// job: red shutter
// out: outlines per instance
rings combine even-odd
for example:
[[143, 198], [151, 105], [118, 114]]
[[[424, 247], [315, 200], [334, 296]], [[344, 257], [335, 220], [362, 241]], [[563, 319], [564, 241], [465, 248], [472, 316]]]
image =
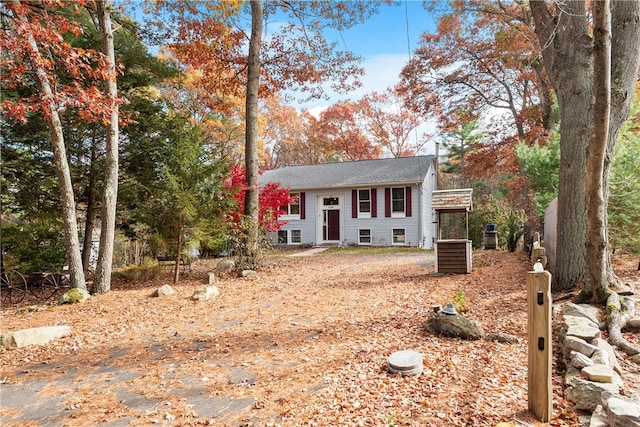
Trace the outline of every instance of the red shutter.
[[389, 188], [385, 188], [385, 217], [391, 217], [391, 189]]
[[300, 208], [300, 219], [304, 219], [306, 218], [306, 214], [305, 212], [306, 208], [305, 199], [305, 192], [300, 192], [299, 198]]
[[372, 187], [370, 196], [371, 206], [371, 217], [376, 219], [377, 215], [377, 198], [376, 189]]
[[358, 209], [357, 190], [353, 189], [355, 190], [352, 190], [352, 218], [357, 218], [358, 216]]
[[411, 187], [406, 187], [405, 192], [405, 216], [407, 217], [411, 217], [412, 215], [412, 191]]

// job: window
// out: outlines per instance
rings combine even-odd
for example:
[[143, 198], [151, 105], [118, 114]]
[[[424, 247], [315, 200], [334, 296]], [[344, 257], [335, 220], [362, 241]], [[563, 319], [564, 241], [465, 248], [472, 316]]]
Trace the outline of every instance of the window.
[[359, 232], [359, 244], [363, 245], [367, 245], [371, 244], [371, 230], [369, 229], [360, 229]]
[[358, 192], [358, 217], [362, 217], [366, 218], [371, 216], [371, 191], [368, 189], [359, 189]]
[[301, 243], [301, 230], [279, 230], [277, 236], [277, 244], [297, 244]]
[[290, 193], [290, 196], [293, 200], [289, 205], [280, 207], [280, 210], [283, 211], [283, 215], [294, 216], [300, 216], [301, 209], [300, 208], [300, 199], [301, 201], [300, 193]]
[[391, 191], [392, 216], [404, 216], [405, 212], [405, 188], [400, 187], [398, 188], [392, 188]]
[[405, 229], [393, 229], [392, 232], [392, 243], [395, 245], [404, 245], [406, 241], [405, 236]]
[[338, 197], [327, 197], [323, 198], [323, 205], [326, 206], [337, 206], [341, 203], [340, 202]]

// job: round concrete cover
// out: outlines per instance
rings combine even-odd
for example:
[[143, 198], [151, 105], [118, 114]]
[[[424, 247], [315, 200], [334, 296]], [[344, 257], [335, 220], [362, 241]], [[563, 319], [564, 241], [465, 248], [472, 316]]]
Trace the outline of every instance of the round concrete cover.
[[399, 373], [403, 375], [421, 375], [423, 368], [423, 358], [421, 354], [415, 351], [409, 350], [404, 350], [393, 353], [388, 359], [388, 370], [392, 373]]

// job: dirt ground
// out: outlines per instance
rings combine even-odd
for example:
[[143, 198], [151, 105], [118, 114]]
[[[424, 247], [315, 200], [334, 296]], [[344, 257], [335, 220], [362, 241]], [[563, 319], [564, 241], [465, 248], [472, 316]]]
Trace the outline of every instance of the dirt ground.
[[[527, 411], [526, 273], [530, 264], [525, 255], [494, 251], [475, 252], [473, 273], [466, 275], [434, 275], [433, 253], [422, 251], [392, 253], [344, 253], [336, 249], [311, 256], [292, 257], [290, 252], [269, 258], [266, 268], [253, 277], [240, 278], [219, 274], [219, 297], [198, 302], [189, 299], [218, 260], [199, 261], [192, 269], [191, 277], [174, 286], [175, 295], [154, 298], [149, 295], [162, 284], [170, 283], [169, 273], [161, 280], [131, 283], [115, 280], [110, 293], [93, 297], [83, 304], [42, 307], [33, 312], [22, 307], [2, 307], [1, 331], [43, 326], [70, 325], [73, 334], [42, 346], [0, 349], [0, 421], [3, 425], [38, 426], [124, 426], [159, 425], [166, 426], [495, 426], [502, 421], [517, 425], [542, 426]], [[432, 307], [457, 300], [468, 306], [464, 315], [480, 323], [487, 333], [502, 332], [517, 336], [520, 342], [512, 345], [486, 341], [463, 341], [436, 336], [425, 331], [425, 322]], [[563, 397], [562, 377], [564, 367], [554, 358], [554, 403], [553, 426], [577, 426], [577, 415]], [[387, 373], [387, 357], [406, 348], [423, 354], [424, 374], [404, 377]], [[622, 280], [638, 288], [637, 259], [616, 259], [616, 267]], [[637, 371], [638, 367], [623, 359], [622, 368]]]

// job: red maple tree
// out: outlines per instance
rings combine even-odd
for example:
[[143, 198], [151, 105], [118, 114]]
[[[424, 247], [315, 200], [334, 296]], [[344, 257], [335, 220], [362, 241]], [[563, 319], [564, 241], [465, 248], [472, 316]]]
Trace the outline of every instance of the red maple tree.
[[[294, 201], [287, 188], [283, 188], [280, 183], [274, 182], [270, 182], [260, 187], [259, 192], [259, 223], [260, 227], [268, 231], [277, 231], [288, 222], [278, 218], [287, 211], [282, 208]], [[240, 227], [242, 217], [244, 214], [245, 192], [247, 188], [244, 168], [238, 165], [230, 165], [230, 175], [224, 182], [227, 193], [232, 195], [236, 202], [234, 209], [226, 213], [226, 215], [232, 223], [232, 227]]]

